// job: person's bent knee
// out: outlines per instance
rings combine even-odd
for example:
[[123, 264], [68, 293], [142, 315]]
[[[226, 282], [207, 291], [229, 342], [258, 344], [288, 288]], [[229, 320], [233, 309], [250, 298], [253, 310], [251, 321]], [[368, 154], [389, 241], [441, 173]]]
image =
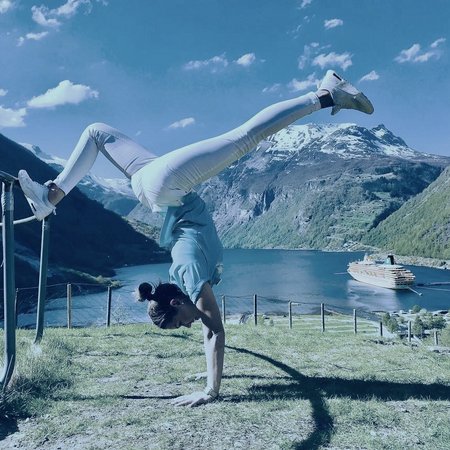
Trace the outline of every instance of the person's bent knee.
[[87, 126], [84, 132], [92, 136], [97, 132], [104, 132], [110, 130], [111, 128], [110, 126], [104, 123], [98, 122], [91, 124]]

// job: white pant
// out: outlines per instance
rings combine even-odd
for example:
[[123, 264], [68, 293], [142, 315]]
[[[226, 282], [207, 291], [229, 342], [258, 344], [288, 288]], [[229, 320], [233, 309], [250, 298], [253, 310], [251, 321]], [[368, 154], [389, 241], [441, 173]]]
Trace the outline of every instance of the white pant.
[[317, 94], [310, 93], [303, 96], [274, 104], [264, 109], [242, 125], [224, 134], [183, 147], [158, 157], [123, 134], [107, 125], [98, 123], [88, 126], [81, 136], [76, 147], [64, 169], [54, 182], [67, 195], [74, 186], [88, 173], [100, 151], [131, 180], [133, 191], [141, 202], [155, 211], [160, 210], [168, 206], [177, 206], [181, 204], [181, 198], [199, 184], [214, 176], [256, 147], [258, 143], [299, 119], [321, 108]]

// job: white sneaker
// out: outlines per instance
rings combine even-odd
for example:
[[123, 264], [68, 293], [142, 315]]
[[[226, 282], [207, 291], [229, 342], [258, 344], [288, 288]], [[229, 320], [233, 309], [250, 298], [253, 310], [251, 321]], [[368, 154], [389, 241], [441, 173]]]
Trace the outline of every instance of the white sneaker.
[[338, 75], [332, 70], [328, 70], [318, 88], [320, 90], [325, 90], [329, 92], [333, 100], [334, 104], [331, 114], [334, 115], [341, 109], [354, 109], [368, 114], [372, 114], [374, 110], [372, 103], [370, 101], [365, 95], [344, 79]]
[[46, 217], [52, 213], [55, 213], [56, 207], [49, 202], [48, 197], [48, 187], [40, 184], [32, 180], [31, 179], [25, 170], [20, 170], [18, 174], [19, 183], [24, 194], [30, 206], [33, 213], [37, 220], [41, 221]]

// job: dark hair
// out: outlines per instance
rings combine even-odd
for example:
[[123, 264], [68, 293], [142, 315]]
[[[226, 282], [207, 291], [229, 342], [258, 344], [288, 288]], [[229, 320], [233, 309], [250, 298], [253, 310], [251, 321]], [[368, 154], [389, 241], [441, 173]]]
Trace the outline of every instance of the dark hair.
[[142, 302], [146, 300], [149, 301], [148, 313], [153, 323], [159, 327], [165, 329], [171, 321], [178, 310], [170, 304], [170, 300], [177, 298], [185, 298], [187, 297], [176, 284], [166, 283], [160, 283], [155, 286], [149, 283], [145, 282], [139, 285], [138, 290], [139, 296], [138, 300]]

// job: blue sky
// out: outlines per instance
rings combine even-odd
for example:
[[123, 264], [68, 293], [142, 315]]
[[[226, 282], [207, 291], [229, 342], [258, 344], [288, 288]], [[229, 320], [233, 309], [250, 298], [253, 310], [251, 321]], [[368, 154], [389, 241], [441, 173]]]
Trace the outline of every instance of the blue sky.
[[[236, 126], [268, 104], [315, 90], [315, 84], [330, 67], [335, 69], [365, 92], [374, 103], [375, 112], [371, 117], [346, 110], [333, 117], [323, 110], [302, 122], [353, 122], [369, 128], [383, 123], [416, 150], [450, 156], [450, 75], [449, 58], [450, 0], [181, 0], [0, 0], [0, 132], [14, 140], [38, 145], [47, 152], [67, 159], [84, 127], [99, 120], [118, 128], [157, 154], [221, 133]], [[94, 173], [105, 176], [116, 176], [120, 173], [102, 158], [95, 164]]]

